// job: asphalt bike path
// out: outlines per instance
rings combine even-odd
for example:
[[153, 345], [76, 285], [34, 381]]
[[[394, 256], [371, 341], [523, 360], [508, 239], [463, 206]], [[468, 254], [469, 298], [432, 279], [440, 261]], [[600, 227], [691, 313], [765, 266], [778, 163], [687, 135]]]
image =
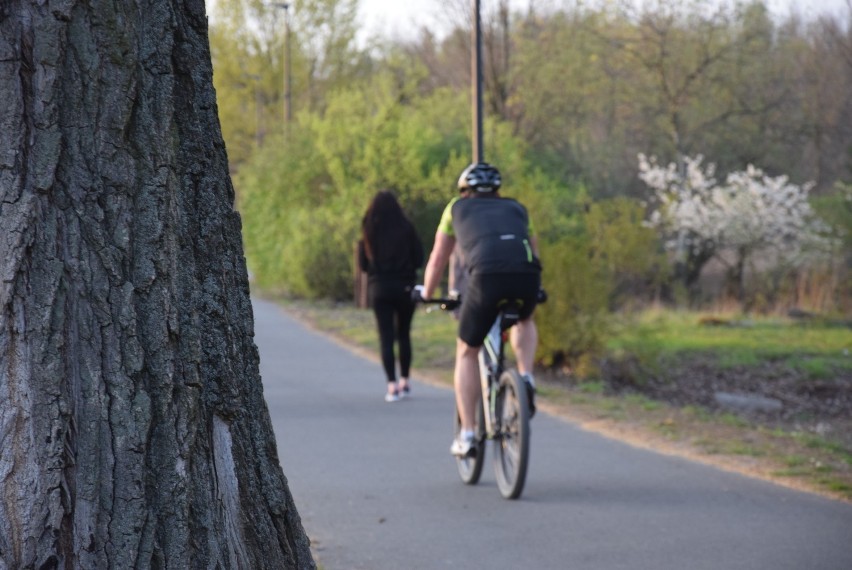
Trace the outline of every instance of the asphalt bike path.
[[414, 370], [411, 399], [389, 404], [383, 400], [385, 385], [381, 366], [299, 323], [273, 302], [254, 300], [254, 317], [265, 395], [275, 431], [280, 461], [319, 564], [324, 570], [513, 569], [794, 570], [852, 570], [852, 506], [681, 459], [644, 450], [582, 430], [575, 425], [539, 411], [533, 419], [530, 462], [524, 494], [518, 501], [502, 500], [494, 479], [489, 443], [481, 482], [474, 487], [462, 484], [448, 450], [452, 437], [453, 394], [450, 389], [419, 382]]

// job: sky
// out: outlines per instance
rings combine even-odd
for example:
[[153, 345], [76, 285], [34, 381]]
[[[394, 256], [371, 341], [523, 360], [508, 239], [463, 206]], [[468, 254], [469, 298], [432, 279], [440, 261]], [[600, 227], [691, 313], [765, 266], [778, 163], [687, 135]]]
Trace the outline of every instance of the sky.
[[[441, 31], [441, 0], [359, 0], [360, 15], [366, 32], [388, 36], [393, 38], [402, 37], [408, 32], [416, 33], [417, 29], [425, 24], [431, 29]], [[771, 11], [785, 17], [793, 11], [806, 17], [827, 13], [837, 15], [847, 13], [847, 0], [766, 0]], [[510, 0], [510, 6], [516, 10], [525, 10], [529, 7], [531, 0]], [[532, 0], [537, 7], [558, 6], [565, 3], [559, 0]], [[481, 0], [481, 11], [498, 5], [498, 0]]]
[[[359, 14], [362, 24], [362, 40], [367, 36], [378, 35], [398, 39], [414, 34], [424, 25], [439, 34], [447, 28], [447, 23], [454, 21], [441, 12], [445, 0], [359, 0]], [[848, 14], [850, 0], [766, 0], [770, 10], [780, 16], [786, 16], [793, 12], [806, 17], [813, 17], [820, 14], [843, 15]], [[512, 10], [527, 10], [532, 2], [541, 12], [549, 7], [575, 3], [580, 0], [508, 0]], [[494, 8], [499, 4], [499, 0], [480, 0], [483, 13]], [[208, 14], [213, 10], [217, 0], [207, 0]], [[596, 2], [605, 2], [610, 0], [584, 0], [590, 4]], [[650, 0], [633, 0], [638, 3]], [[464, 0], [463, 4], [470, 4], [469, 0]]]

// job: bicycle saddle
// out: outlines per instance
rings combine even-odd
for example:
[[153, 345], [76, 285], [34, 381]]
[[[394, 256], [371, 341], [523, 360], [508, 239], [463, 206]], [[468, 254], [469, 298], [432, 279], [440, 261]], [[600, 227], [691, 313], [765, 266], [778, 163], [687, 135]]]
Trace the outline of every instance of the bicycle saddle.
[[506, 299], [498, 302], [498, 307], [501, 312], [501, 330], [505, 331], [519, 321], [519, 316], [520, 310], [523, 305], [523, 301], [519, 299], [510, 300]]

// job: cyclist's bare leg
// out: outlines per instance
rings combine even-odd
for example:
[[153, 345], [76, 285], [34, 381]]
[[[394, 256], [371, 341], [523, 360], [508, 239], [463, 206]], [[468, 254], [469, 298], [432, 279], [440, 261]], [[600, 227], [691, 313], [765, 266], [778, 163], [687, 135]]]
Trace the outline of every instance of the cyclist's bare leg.
[[478, 356], [479, 347], [471, 347], [461, 340], [457, 339], [456, 361], [454, 375], [454, 384], [457, 404], [461, 421], [461, 429], [473, 431], [475, 426], [476, 407], [481, 389], [480, 386]]
[[517, 366], [520, 374], [532, 374], [534, 365], [534, 361], [538, 340], [537, 328], [532, 317], [530, 317], [525, 320], [518, 322], [515, 326], [510, 329], [510, 342], [517, 360]]

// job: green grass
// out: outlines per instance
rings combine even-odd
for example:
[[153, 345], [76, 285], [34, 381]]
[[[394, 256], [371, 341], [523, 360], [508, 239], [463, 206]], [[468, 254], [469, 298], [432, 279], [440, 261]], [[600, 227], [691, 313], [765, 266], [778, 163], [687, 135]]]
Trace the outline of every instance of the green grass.
[[605, 389], [605, 384], [600, 381], [586, 381], [588, 382], [583, 382], [578, 385], [578, 390], [583, 393], [592, 394], [602, 394]]
[[833, 369], [837, 365], [832, 358], [816, 357], [792, 359], [791, 364], [806, 374], [811, 379], [830, 379], [833, 375]]
[[692, 405], [688, 405], [681, 408], [684, 415], [688, 417], [699, 421], [706, 422], [713, 420], [713, 414], [709, 411], [703, 408], [696, 406]]
[[726, 425], [739, 428], [748, 427], [748, 422], [743, 419], [739, 416], [735, 414], [731, 413], [720, 413], [717, 417], [720, 422], [724, 425]]
[[624, 399], [627, 403], [635, 405], [646, 411], [653, 411], [661, 408], [662, 404], [647, 397], [639, 394], [629, 394], [624, 396]]
[[[299, 301], [289, 300], [285, 303], [291, 310], [306, 317], [320, 329], [331, 334], [338, 335], [355, 344], [378, 354], [379, 347], [377, 330], [373, 312], [368, 309], [360, 309], [349, 303], [336, 303], [325, 301]], [[418, 309], [415, 315], [411, 333], [414, 347], [412, 364], [416, 369], [452, 367], [454, 361], [456, 332], [457, 324], [450, 314], [439, 310], [428, 312], [423, 309]]]
[[674, 439], [679, 432], [679, 425], [673, 420], [669, 418], [661, 421], [652, 426], [653, 429], [660, 434], [670, 439]]
[[[780, 361], [801, 370], [810, 379], [830, 379], [836, 369], [852, 370], [852, 329], [815, 323], [806, 325], [780, 318], [746, 319], [734, 316], [724, 317], [725, 321], [737, 326], [701, 326], [702, 314], [686, 312], [654, 310], [619, 320], [607, 347], [609, 353], [615, 355], [629, 353], [637, 356], [648, 366], [663, 366], [685, 353], [700, 353], [716, 355], [719, 366], [728, 367], [758, 364], [767, 360]], [[418, 308], [411, 331], [415, 346], [413, 366], [428, 368], [452, 364], [457, 323], [450, 314], [439, 310], [429, 312]], [[377, 334], [372, 311], [358, 308], [346, 303], [315, 302], [309, 303], [287, 302], [298, 310], [310, 311], [312, 319], [324, 330], [341, 335], [367, 349], [378, 350]], [[581, 386], [583, 390], [598, 391], [603, 387]]]
[[415, 315], [412, 328], [413, 358], [413, 366], [423, 368], [450, 367], [454, 365], [457, 322], [450, 314], [439, 310], [429, 312], [419, 308]]
[[840, 494], [844, 494], [848, 495], [852, 494], [852, 485], [835, 479], [827, 479], [820, 479], [820, 483], [822, 483], [825, 487], [834, 492]]
[[806, 448], [829, 452], [848, 465], [852, 466], [852, 454], [842, 445], [822, 437], [816, 435], [796, 432], [790, 436], [802, 443]]
[[742, 442], [727, 442], [722, 447], [722, 451], [727, 454], [754, 457], [760, 457], [766, 454], [759, 447]]
[[801, 456], [795, 455], [784, 458], [784, 462], [789, 469], [800, 469], [808, 465], [808, 460]]
[[818, 321], [804, 324], [792, 320], [774, 317], [746, 317], [734, 315], [709, 317], [719, 324], [715, 326], [701, 323], [708, 320], [708, 315], [686, 312], [653, 310], [629, 317], [621, 318], [614, 328], [615, 333], [608, 343], [607, 350], [613, 354], [634, 354], [647, 365], [660, 366], [683, 354], [713, 354], [721, 367], [753, 366], [765, 361], [777, 361], [803, 371], [811, 379], [831, 378], [834, 370], [852, 370], [852, 329]]

